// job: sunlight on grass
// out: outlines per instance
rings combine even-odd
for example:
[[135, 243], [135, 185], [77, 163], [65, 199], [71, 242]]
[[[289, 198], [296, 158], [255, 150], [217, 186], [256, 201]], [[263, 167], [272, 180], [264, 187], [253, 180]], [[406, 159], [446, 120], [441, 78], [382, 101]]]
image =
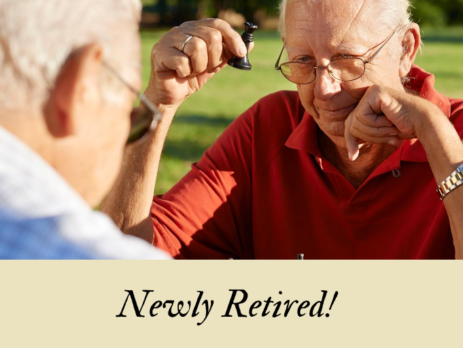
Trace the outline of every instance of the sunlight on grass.
[[422, 54], [417, 57], [416, 62], [417, 64], [426, 70], [433, 73], [436, 77], [436, 89], [445, 95], [451, 97], [463, 98], [463, 43], [459, 43], [429, 42], [425, 42]]

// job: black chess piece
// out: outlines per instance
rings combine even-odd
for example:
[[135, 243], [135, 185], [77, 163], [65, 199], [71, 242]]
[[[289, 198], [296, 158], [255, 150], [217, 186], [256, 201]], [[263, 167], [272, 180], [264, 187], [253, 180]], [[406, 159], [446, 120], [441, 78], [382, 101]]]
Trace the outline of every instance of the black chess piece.
[[[248, 54], [246, 54], [246, 56], [242, 58], [238, 57], [234, 57], [228, 61], [228, 65], [241, 70], [250, 70], [252, 69], [252, 65], [250, 63], [248, 58]], [[246, 46], [247, 51], [249, 48], [249, 44], [254, 41], [253, 34], [253, 32], [259, 27], [253, 23], [247, 22], [243, 24], [245, 25], [245, 31], [242, 35], [242, 38]]]

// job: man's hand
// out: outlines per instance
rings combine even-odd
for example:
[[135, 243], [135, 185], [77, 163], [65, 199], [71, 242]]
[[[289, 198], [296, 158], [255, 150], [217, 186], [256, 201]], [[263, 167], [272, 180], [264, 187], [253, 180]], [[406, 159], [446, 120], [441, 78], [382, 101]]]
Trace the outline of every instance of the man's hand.
[[[215, 74], [221, 70], [234, 55], [241, 57], [246, 56], [246, 48], [239, 34], [225, 21], [218, 19], [206, 19], [184, 23], [172, 29], [162, 37], [152, 50], [152, 68], [149, 86], [145, 94], [157, 105], [163, 107], [172, 107], [176, 108], [188, 97], [197, 91]], [[183, 46], [183, 53], [181, 50], [183, 45], [189, 36], [193, 37]]]
[[347, 118], [345, 124], [345, 139], [349, 157], [353, 162], [358, 157], [359, 151], [359, 144], [366, 142], [381, 144], [387, 144], [398, 147], [402, 144], [403, 140], [408, 139], [419, 138], [418, 134], [420, 126], [429, 116], [437, 113], [443, 115], [441, 111], [433, 104], [421, 98], [408, 94], [405, 92], [383, 87], [376, 85], [372, 85], [367, 91], [358, 105]]

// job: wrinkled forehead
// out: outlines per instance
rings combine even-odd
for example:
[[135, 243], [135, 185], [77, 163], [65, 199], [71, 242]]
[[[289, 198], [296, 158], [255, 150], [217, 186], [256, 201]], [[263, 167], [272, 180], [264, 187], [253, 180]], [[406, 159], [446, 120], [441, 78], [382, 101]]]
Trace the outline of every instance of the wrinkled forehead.
[[319, 40], [325, 40], [327, 45], [331, 45], [336, 46], [343, 43], [352, 43], [357, 42], [361, 45], [371, 45], [384, 36], [384, 25], [378, 25], [378, 16], [382, 16], [381, 15], [377, 0], [288, 0], [286, 10], [285, 23], [286, 21], [286, 38], [291, 41], [293, 35], [295, 37], [316, 38]]

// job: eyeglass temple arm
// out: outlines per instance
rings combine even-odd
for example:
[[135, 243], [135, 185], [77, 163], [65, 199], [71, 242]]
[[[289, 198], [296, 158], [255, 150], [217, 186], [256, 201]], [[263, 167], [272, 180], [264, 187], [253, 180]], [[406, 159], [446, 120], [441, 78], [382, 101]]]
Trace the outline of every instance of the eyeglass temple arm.
[[153, 119], [156, 123], [159, 122], [162, 117], [162, 114], [157, 107], [146, 98], [146, 97], [133, 87], [126, 81], [122, 77], [119, 73], [115, 71], [115, 69], [104, 61], [103, 60], [103, 65], [116, 77], [125, 85], [135, 94], [136, 94], [142, 103], [147, 107], [149, 111], [153, 113], [154, 116]]
[[162, 116], [162, 114], [156, 106], [147, 98], [142, 94], [139, 92], [137, 92], [137, 94], [140, 100], [146, 107], [149, 111], [153, 113], [154, 117], [153, 116], [153, 121], [157, 123], [158, 122], [161, 120]]
[[286, 44], [286, 42], [285, 42], [279, 55], [277, 60], [275, 64], [275, 70], [281, 70], [281, 67], [279, 65], [280, 60], [285, 48]]
[[386, 40], [382, 45], [369, 59], [364, 62], [366, 63], [370, 63], [379, 53], [392, 38], [395, 34], [401, 31], [406, 25], [406, 23], [395, 30]]

